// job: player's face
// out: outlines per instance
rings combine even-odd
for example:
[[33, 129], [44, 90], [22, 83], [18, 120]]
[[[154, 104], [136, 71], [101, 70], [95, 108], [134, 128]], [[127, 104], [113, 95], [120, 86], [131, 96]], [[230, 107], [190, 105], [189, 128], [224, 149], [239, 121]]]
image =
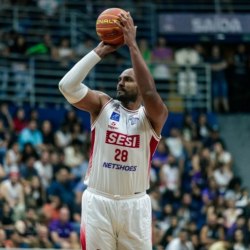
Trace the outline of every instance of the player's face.
[[138, 90], [137, 83], [136, 83], [133, 69], [128, 69], [124, 71], [123, 71], [119, 77], [118, 79], [117, 90], [117, 99], [121, 101], [122, 102], [128, 103], [129, 102], [134, 102], [137, 100], [138, 96]]

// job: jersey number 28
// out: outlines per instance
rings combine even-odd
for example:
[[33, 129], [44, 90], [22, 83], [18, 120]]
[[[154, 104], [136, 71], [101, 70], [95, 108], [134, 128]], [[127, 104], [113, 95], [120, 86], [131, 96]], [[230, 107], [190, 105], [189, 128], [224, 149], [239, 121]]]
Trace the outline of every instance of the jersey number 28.
[[125, 150], [116, 149], [115, 151], [115, 155], [114, 159], [117, 161], [119, 161], [126, 162], [128, 157], [128, 152], [129, 151]]

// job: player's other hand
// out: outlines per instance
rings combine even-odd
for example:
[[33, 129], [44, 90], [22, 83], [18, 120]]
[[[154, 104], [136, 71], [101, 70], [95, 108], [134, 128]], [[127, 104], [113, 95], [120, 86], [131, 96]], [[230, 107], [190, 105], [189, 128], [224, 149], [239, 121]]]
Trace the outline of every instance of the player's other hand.
[[119, 17], [120, 23], [117, 23], [122, 30], [123, 30], [124, 38], [124, 42], [128, 47], [133, 46], [136, 42], [136, 32], [137, 28], [134, 24], [134, 22], [129, 12], [125, 13], [121, 12], [119, 15]]
[[120, 48], [120, 46], [116, 46], [104, 43], [105, 42], [101, 41], [94, 50], [101, 58], [105, 57], [106, 55], [115, 51], [119, 48]]

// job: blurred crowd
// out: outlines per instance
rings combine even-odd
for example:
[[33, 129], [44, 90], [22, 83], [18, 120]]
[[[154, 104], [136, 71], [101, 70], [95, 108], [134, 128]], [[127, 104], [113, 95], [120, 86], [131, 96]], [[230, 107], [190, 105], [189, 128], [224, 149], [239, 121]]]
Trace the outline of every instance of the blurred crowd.
[[[88, 165], [90, 138], [89, 130], [84, 128], [81, 120], [74, 109], [67, 111], [59, 127], [55, 127], [49, 120], [41, 120], [36, 109], [28, 111], [22, 107], [18, 107], [14, 113], [10, 113], [8, 104], [2, 103], [0, 107], [0, 247], [17, 248], [54, 248], [79, 249], [80, 216], [81, 212], [81, 196], [86, 187], [83, 182]], [[212, 249], [213, 243], [220, 244], [224, 247], [218, 249], [247, 250], [250, 246], [250, 207], [248, 190], [241, 185], [241, 179], [234, 174], [233, 167], [234, 160], [230, 152], [228, 152], [224, 141], [216, 124], [210, 124], [206, 114], [199, 114], [196, 118], [188, 113], [183, 116], [182, 124], [171, 128], [169, 134], [163, 136], [152, 159], [151, 178], [151, 187], [148, 192], [152, 200], [153, 222], [153, 242], [155, 250], [205, 250]]]
[[[157, 83], [170, 84], [177, 84], [177, 91], [180, 96], [195, 96], [198, 92], [200, 82], [195, 67], [201, 65], [209, 64], [211, 71], [211, 91], [213, 111], [218, 113], [239, 112], [250, 112], [248, 102], [250, 95], [249, 73], [250, 71], [250, 56], [247, 44], [238, 44], [232, 47], [219, 44], [205, 44], [201, 43], [184, 45], [180, 44], [168, 44], [167, 38], [160, 36], [153, 45], [145, 38], [139, 38], [138, 43], [141, 51]], [[14, 55], [25, 57], [42, 56], [50, 59], [57, 63], [58, 67], [65, 70], [70, 68], [81, 58], [94, 48], [97, 42], [91, 38], [87, 38], [83, 41], [75, 46], [71, 45], [70, 37], [63, 37], [55, 39], [50, 32], [44, 33], [42, 39], [37, 43], [30, 43], [26, 41], [26, 37], [20, 33], [12, 30], [7, 32], [0, 32], [0, 55], [7, 57]], [[18, 58], [11, 66], [16, 73], [16, 75], [24, 77], [28, 66]], [[117, 53], [108, 59], [117, 63], [116, 69], [120, 71], [126, 64], [128, 60]], [[23, 81], [27, 82], [27, 76]]]
[[79, 243], [81, 200], [82, 193], [85, 188], [83, 181], [88, 165], [89, 132], [84, 130], [80, 119], [76, 115], [74, 110], [68, 111], [59, 128], [55, 129], [50, 120], [40, 120], [37, 110], [32, 110], [28, 113], [21, 107], [17, 108], [15, 114], [10, 115], [7, 104], [1, 104], [0, 109], [0, 247], [24, 248], [29, 247], [74, 249], [80, 249]]
[[[250, 48], [248, 43], [243, 44], [239, 43], [230, 44], [218, 38], [209, 42], [191, 42], [181, 41], [177, 42], [169, 41], [167, 36], [160, 36], [154, 39], [151, 37], [138, 32], [138, 43], [141, 51], [157, 83], [177, 84], [177, 91], [180, 97], [191, 97], [197, 95], [201, 81], [198, 77], [197, 71], [193, 67], [203, 64], [209, 64], [211, 71], [211, 76], [205, 76], [210, 79], [213, 111], [218, 113], [239, 112], [250, 112], [248, 101], [250, 97], [250, 86], [249, 82], [250, 62]], [[16, 74], [17, 82], [24, 81], [26, 85], [18, 84], [24, 88], [28, 88], [28, 67], [27, 62], [22, 62], [22, 59], [33, 57], [44, 57], [57, 63], [59, 68], [66, 70], [72, 66], [95, 46], [99, 41], [91, 36], [84, 35], [81, 41], [73, 42], [70, 31], [65, 31], [65, 23], [60, 23], [61, 17], [65, 11], [70, 11], [72, 7], [77, 8], [79, 3], [79, 8], [83, 8], [83, 4], [78, 0], [71, 1], [61, 0], [1, 0], [0, 3], [4, 6], [20, 6], [21, 8], [18, 13], [17, 25], [9, 26], [2, 20], [0, 32], [0, 56], [7, 57], [18, 56], [13, 58], [13, 64], [10, 66]], [[102, 4], [96, 5], [95, 1], [85, 1], [86, 9], [80, 9], [85, 13], [91, 16], [95, 17], [104, 9], [114, 5], [113, 1], [109, 0]], [[117, 64], [116, 69], [120, 71], [127, 62], [127, 57], [118, 53], [109, 59]], [[133, 13], [135, 20], [140, 14], [140, 9], [133, 5], [142, 4], [142, 1], [128, 1], [127, 4], [133, 10], [137, 12]], [[34, 24], [36, 20], [40, 20], [40, 28], [43, 32], [33, 34], [35, 28]], [[235, 1], [229, 0], [223, 0], [219, 3], [229, 5]], [[201, 1], [191, 1], [190, 4], [194, 4], [200, 2], [204, 4], [210, 2], [206, 0]], [[22, 9], [25, 6], [36, 9], [36, 12]], [[160, 0], [154, 3], [157, 7], [165, 2]], [[174, 4], [175, 1], [169, 1], [168, 5]], [[11, 18], [6, 13], [6, 19]], [[143, 22], [143, 15], [139, 21]], [[27, 89], [26, 92], [31, 90]]]

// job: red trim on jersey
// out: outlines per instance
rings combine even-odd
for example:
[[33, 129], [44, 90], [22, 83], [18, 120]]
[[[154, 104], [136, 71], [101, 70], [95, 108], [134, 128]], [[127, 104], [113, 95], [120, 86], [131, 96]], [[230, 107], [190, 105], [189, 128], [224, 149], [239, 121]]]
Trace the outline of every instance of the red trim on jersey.
[[157, 139], [160, 140], [161, 139], [161, 135], [158, 135], [152, 126], [152, 125], [146, 113], [146, 111], [144, 107], [142, 107], [144, 113], [146, 118], [146, 120], [148, 123], [152, 131]]
[[150, 174], [151, 164], [152, 158], [155, 151], [159, 142], [157, 139], [152, 136], [150, 142], [150, 155], [148, 167], [148, 178], [150, 178]]
[[85, 179], [86, 178], [89, 176], [92, 166], [92, 162], [93, 154], [95, 139], [95, 130], [94, 128], [91, 132], [91, 141], [90, 156], [89, 160], [88, 169], [86, 175]]
[[84, 226], [82, 226], [80, 232], [80, 239], [82, 250], [86, 250], [87, 249], [86, 246], [86, 231]]

